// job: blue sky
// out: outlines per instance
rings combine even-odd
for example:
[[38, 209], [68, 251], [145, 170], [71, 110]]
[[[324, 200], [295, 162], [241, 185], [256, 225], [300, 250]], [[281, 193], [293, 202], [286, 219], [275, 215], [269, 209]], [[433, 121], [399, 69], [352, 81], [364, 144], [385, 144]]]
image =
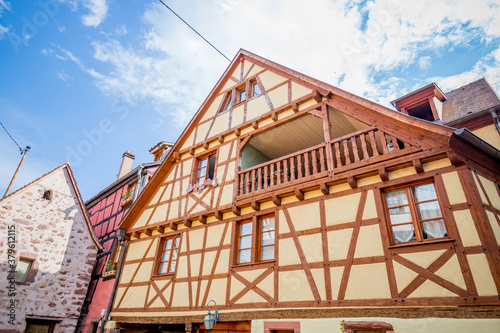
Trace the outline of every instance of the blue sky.
[[[36, 1], [0, 0], [0, 120], [21, 147], [32, 146], [11, 190], [18, 188], [65, 162], [70, 162], [83, 197], [87, 200], [115, 180], [122, 154], [128, 149], [136, 154], [135, 165], [153, 160], [148, 150], [160, 141], [175, 141], [228, 65], [228, 61], [210, 47], [156, 0], [42, 0]], [[499, 91], [500, 84], [500, 1], [418, 1], [388, 0], [384, 1], [212, 0], [208, 1], [182, 0], [165, 0], [165, 2], [231, 59], [242, 48], [349, 91], [388, 106], [390, 101], [430, 82], [436, 82], [445, 92], [484, 77]], [[0, 127], [0, 191], [4, 192], [21, 157], [18, 148]]]

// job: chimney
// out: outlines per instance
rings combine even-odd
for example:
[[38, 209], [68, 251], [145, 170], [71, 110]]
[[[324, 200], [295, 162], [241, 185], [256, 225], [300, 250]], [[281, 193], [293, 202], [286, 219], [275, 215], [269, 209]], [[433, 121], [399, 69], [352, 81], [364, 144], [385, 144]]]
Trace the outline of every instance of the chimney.
[[130, 151], [126, 151], [123, 155], [121, 165], [117, 176], [117, 180], [119, 179], [131, 171], [132, 167], [133, 160], [135, 159], [135, 155], [131, 152]]

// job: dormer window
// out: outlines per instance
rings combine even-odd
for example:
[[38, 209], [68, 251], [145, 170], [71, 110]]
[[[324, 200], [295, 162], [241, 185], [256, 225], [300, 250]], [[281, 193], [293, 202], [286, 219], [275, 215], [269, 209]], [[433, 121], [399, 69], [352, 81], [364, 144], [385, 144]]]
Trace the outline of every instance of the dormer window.
[[238, 103], [243, 102], [246, 98], [246, 91], [245, 87], [241, 87], [243, 88], [237, 90], [238, 98]]
[[442, 115], [443, 102], [447, 99], [444, 94], [434, 82], [428, 85], [414, 91], [391, 102], [392, 105], [399, 111], [414, 117], [429, 121], [433, 121], [441, 119]]
[[407, 109], [406, 110], [409, 115], [418, 118], [431, 121], [436, 119], [434, 115], [430, 104], [429, 101], [427, 101], [419, 105], [411, 107]]
[[231, 107], [232, 98], [232, 94], [230, 93], [229, 93], [224, 101], [223, 108], [222, 107], [221, 112], [223, 112], [229, 110]]

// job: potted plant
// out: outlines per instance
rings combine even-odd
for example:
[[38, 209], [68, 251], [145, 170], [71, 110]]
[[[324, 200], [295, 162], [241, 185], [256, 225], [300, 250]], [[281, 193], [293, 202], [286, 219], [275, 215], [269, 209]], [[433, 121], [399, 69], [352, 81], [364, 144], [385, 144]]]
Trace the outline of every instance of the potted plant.
[[122, 201], [121, 206], [124, 207], [132, 203], [133, 199], [133, 189], [129, 188], [127, 190], [123, 192], [122, 197]]
[[106, 264], [106, 268], [104, 272], [103, 273], [103, 278], [107, 278], [111, 277], [116, 276], [117, 270], [116, 272], [117, 266], [116, 268], [117, 264], [110, 261]]

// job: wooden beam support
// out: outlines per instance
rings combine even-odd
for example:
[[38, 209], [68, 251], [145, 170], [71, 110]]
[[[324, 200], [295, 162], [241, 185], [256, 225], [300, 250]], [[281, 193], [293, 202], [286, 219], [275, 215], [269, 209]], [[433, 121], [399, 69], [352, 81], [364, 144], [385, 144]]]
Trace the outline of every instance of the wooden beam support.
[[132, 236], [136, 238], [140, 238], [140, 232], [138, 231], [134, 231], [136, 232], [133, 232]]
[[224, 143], [224, 136], [223, 135], [219, 135], [218, 139], [219, 143]]
[[271, 118], [274, 122], [278, 120], [278, 116], [277, 112], [272, 112], [271, 114]]
[[324, 183], [320, 183], [320, 189], [321, 191], [324, 195], [328, 195], [330, 192], [329, 186]]
[[311, 109], [308, 113], [318, 118], [322, 119], [324, 118], [324, 114], [322, 110], [314, 109], [312, 111]]
[[222, 220], [223, 218], [223, 213], [221, 211], [217, 210], [214, 213], [215, 218], [219, 220]]
[[245, 138], [241, 140], [239, 149], [241, 150], [239, 151], [243, 150], [248, 143], [252, 137], [250, 136], [249, 136], [245, 137]]
[[382, 167], [383, 168], [379, 168], [378, 171], [379, 177], [380, 177], [382, 181], [388, 181], [389, 179], [388, 173], [386, 169]]
[[464, 162], [456, 152], [452, 150], [448, 151], [447, 150], [447, 155], [451, 163], [455, 166], [459, 166], [464, 164]]
[[189, 149], [189, 153], [190, 155], [194, 155], [195, 154], [195, 150], [194, 147], [192, 147]]
[[188, 219], [186, 219], [183, 223], [186, 227], [190, 228], [192, 225], [192, 221]]
[[349, 176], [347, 179], [349, 186], [353, 189], [354, 189], [358, 187], [357, 184], [357, 180], [353, 177], [355, 176]]
[[424, 171], [423, 165], [421, 160], [420, 159], [416, 159], [414, 160], [413, 161], [413, 165], [417, 173], [423, 173]]
[[145, 233], [147, 236], [151, 236], [152, 234], [153, 229], [146, 229]]
[[125, 235], [125, 240], [130, 241], [131, 237], [131, 235], [129, 234], [127, 235]]
[[252, 122], [252, 126], [254, 129], [258, 129], [258, 123], [256, 120]]
[[295, 189], [295, 196], [296, 196], [298, 200], [304, 200], [304, 193], [303, 191], [299, 189]]
[[234, 131], [234, 132], [236, 136], [240, 136], [241, 134], [241, 130], [238, 128], [237, 127]]
[[314, 90], [313, 93], [313, 97], [316, 102], [319, 103], [322, 101], [322, 96], [318, 90]]
[[203, 144], [203, 148], [206, 149], [210, 148], [209, 147], [209, 143], [208, 142], [204, 142]]
[[179, 161], [180, 159], [180, 154], [177, 150], [175, 153], [174, 151], [173, 158], [176, 160], [174, 161]]
[[164, 226], [157, 226], [156, 229], [156, 231], [160, 232], [158, 233], [163, 233], [165, 228]]
[[232, 211], [234, 215], [239, 216], [241, 215], [241, 209], [239, 208], [235, 205], [232, 206]]
[[256, 211], [260, 211], [260, 204], [256, 201], [255, 200], [251, 202], [251, 206], [253, 210], [254, 209]]
[[299, 108], [298, 103], [293, 103], [292, 106], [293, 113], [294, 111], [295, 113], [299, 111]]
[[171, 222], [169, 226], [171, 230], [176, 231], [178, 227], [177, 224], [176, 224], [173, 222]]
[[201, 214], [200, 216], [199, 214], [199, 219], [200, 223], [205, 224], [207, 223], [207, 217], [205, 215]]
[[272, 197], [272, 201], [276, 206], [280, 206], [281, 204], [281, 198], [279, 197], [275, 194], [273, 194]]

